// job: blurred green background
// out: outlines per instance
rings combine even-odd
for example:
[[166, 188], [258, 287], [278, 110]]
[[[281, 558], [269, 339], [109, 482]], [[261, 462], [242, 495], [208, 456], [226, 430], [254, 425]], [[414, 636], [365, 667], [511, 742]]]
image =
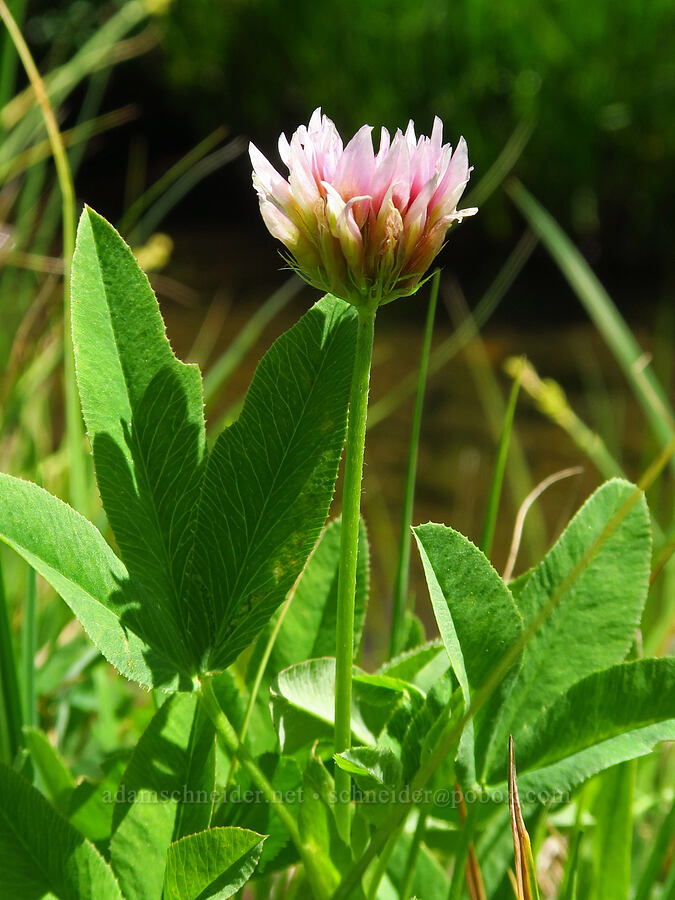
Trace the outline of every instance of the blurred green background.
[[[500, 0], [378, 0], [325, 3], [308, 0], [175, 0], [152, 22], [160, 37], [154, 50], [114, 70], [106, 102], [140, 104], [141, 117], [97, 148], [77, 184], [85, 197], [109, 216], [121, 215], [130, 145], [138, 157], [140, 144], [150, 171], [160, 171], [220, 123], [253, 140], [271, 155], [280, 130], [290, 133], [319, 104], [347, 136], [365, 122], [394, 128], [414, 117], [419, 131], [427, 132], [436, 113], [444, 120], [448, 139], [466, 135], [476, 179], [485, 174], [515, 130], [533, 128], [531, 137], [515, 168], [515, 173], [569, 231], [624, 310], [637, 309], [672, 288], [675, 182], [675, 5], [669, 0], [621, 0]], [[245, 228], [274, 264], [279, 262], [264, 234], [251, 193], [247, 158], [243, 156], [235, 165], [211, 177], [183, 203], [172, 221], [178, 231], [214, 223], [224, 230]], [[27, 4], [26, 33], [39, 59], [69, 54], [112, 13], [113, 3], [41, 1]], [[448, 260], [466, 256], [472, 263], [463, 274], [467, 278], [486, 255], [508, 244], [520, 227], [520, 218], [500, 191], [490, 199]], [[198, 252], [200, 268], [209, 263], [208, 252]]]

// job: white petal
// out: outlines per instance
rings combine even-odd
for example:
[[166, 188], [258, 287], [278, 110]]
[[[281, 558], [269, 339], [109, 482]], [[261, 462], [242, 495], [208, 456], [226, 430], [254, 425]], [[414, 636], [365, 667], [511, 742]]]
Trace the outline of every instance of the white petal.
[[288, 182], [283, 178], [254, 144], [249, 143], [249, 154], [257, 181], [256, 186], [260, 192], [260, 186], [267, 193], [277, 199], [280, 204], [285, 205], [290, 199], [290, 188]]
[[322, 120], [321, 107], [317, 107], [313, 112], [308, 125], [308, 131], [312, 132], [316, 132], [321, 130], [322, 124]]
[[285, 165], [290, 169], [290, 145], [284, 133], [282, 133], [279, 138], [278, 143], [278, 147], [279, 155]]
[[261, 200], [260, 205], [261, 213], [267, 227], [271, 234], [291, 250], [298, 244], [300, 237], [300, 231], [283, 212], [271, 202], [266, 200]]

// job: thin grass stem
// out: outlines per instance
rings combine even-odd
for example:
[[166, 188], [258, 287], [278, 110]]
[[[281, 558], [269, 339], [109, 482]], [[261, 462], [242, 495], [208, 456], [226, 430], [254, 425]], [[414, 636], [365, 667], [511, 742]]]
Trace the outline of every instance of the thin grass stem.
[[520, 373], [515, 376], [509, 396], [503, 423], [490, 489], [484, 523], [480, 541], [480, 548], [486, 556], [490, 559], [492, 549], [501, 494], [511, 434], [520, 386]]
[[36, 606], [37, 582], [35, 570], [29, 566], [26, 575], [26, 584], [21, 637], [21, 680], [23, 715], [23, 721], [28, 726], [38, 726], [37, 703], [35, 684], [35, 658], [37, 647], [37, 627]]
[[2, 690], [2, 706], [5, 718], [5, 728], [8, 748], [8, 758], [4, 761], [11, 763], [22, 743], [22, 717], [21, 700], [12, 635], [9, 612], [5, 590], [2, 561], [0, 557], [0, 686]]
[[129, 232], [136, 224], [143, 213], [177, 180], [187, 172], [225, 138], [227, 131], [224, 126], [219, 126], [171, 167], [127, 208], [118, 224], [118, 229], [123, 235]]
[[552, 485], [563, 479], [584, 472], [582, 467], [577, 466], [565, 469], [555, 473], [543, 480], [530, 492], [521, 505], [517, 514], [508, 559], [503, 574], [503, 579], [506, 583], [511, 580], [521, 541], [524, 525], [528, 512], [539, 497]]
[[428, 809], [426, 806], [419, 810], [418, 817], [413, 835], [406, 862], [400, 895], [402, 898], [410, 898], [412, 895], [413, 884], [415, 872], [420, 851], [425, 836], [428, 813]]
[[393, 613], [389, 657], [394, 657], [403, 649], [406, 613], [408, 600], [412, 521], [421, 425], [435, 315], [440, 281], [440, 270], [436, 270], [433, 276], [421, 353], [415, 402], [412, 419], [401, 523], [396, 574], [393, 599]]

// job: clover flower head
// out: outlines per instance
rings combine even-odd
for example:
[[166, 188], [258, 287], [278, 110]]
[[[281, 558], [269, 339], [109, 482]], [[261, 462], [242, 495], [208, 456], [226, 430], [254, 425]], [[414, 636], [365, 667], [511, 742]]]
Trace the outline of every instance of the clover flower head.
[[466, 142], [461, 137], [455, 150], [442, 140], [443, 122], [436, 116], [430, 137], [416, 137], [412, 120], [404, 133], [398, 129], [392, 140], [386, 128], [382, 128], [378, 153], [374, 152], [371, 126], [363, 125], [345, 147], [333, 122], [317, 108], [307, 126], [301, 125], [288, 141], [283, 133], [279, 140], [279, 154], [290, 175], [285, 179], [252, 143], [249, 149], [262, 216], [270, 233], [288, 248], [290, 264], [310, 283], [355, 305], [380, 304], [414, 293], [441, 248], [450, 225], [478, 211], [474, 208], [458, 210], [457, 205], [471, 175]]

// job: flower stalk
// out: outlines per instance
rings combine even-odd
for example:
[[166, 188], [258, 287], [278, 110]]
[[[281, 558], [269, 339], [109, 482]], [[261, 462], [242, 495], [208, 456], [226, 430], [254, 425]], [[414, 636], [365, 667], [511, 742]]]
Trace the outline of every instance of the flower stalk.
[[[376, 310], [380, 306], [416, 292], [425, 281], [425, 273], [441, 249], [451, 226], [478, 211], [474, 208], [458, 209], [457, 205], [471, 176], [466, 143], [461, 137], [455, 149], [443, 140], [443, 123], [436, 116], [430, 137], [416, 135], [413, 121], [392, 136], [382, 127], [378, 152], [374, 150], [371, 125], [364, 125], [345, 146], [333, 122], [316, 108], [307, 126], [300, 125], [289, 141], [282, 133], [278, 146], [280, 158], [290, 173], [285, 179], [252, 143], [249, 147], [255, 186], [263, 219], [270, 233], [286, 247], [288, 263], [309, 283], [352, 304], [358, 312], [358, 334], [351, 392], [345, 467], [336, 626], [335, 751], [340, 754], [351, 746], [351, 721], [354, 611], [360, 507], [369, 384]], [[351, 804], [350, 775], [338, 768], [335, 774], [337, 829], [349, 845]]]
[[[359, 316], [355, 360], [352, 381], [345, 463], [337, 606], [335, 712], [335, 753], [341, 753], [351, 747], [351, 719], [354, 616], [361, 490], [366, 431], [368, 396], [377, 304], [357, 308]], [[349, 844], [351, 800], [351, 776], [340, 768], [335, 769], [336, 800], [335, 813], [338, 830], [345, 841]]]

